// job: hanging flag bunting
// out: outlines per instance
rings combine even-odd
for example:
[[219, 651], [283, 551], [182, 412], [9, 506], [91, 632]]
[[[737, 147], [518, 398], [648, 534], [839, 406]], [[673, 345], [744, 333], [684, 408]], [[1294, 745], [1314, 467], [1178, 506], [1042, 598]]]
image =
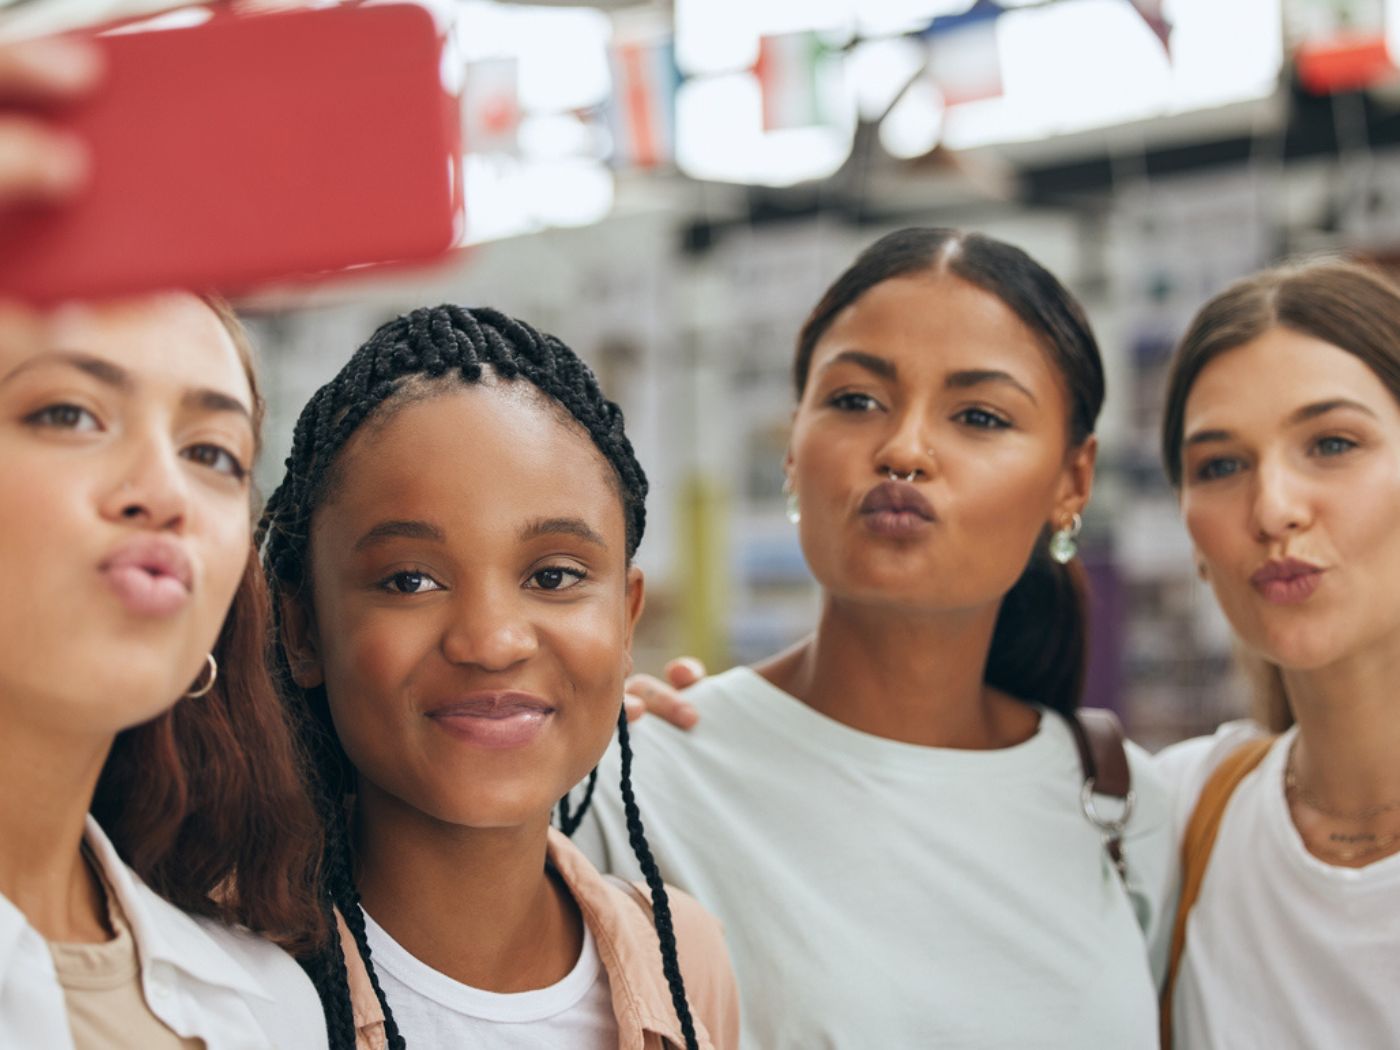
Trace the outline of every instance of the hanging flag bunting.
[[815, 32], [805, 31], [761, 38], [758, 59], [753, 69], [761, 88], [764, 131], [773, 131], [821, 125], [828, 122], [822, 106], [820, 78], [825, 64], [832, 56]]
[[675, 154], [675, 100], [681, 77], [676, 61], [673, 40], [626, 43], [613, 47], [609, 56], [613, 90], [605, 108], [613, 140], [613, 166], [652, 169], [671, 164]]
[[516, 153], [518, 149], [517, 134], [520, 118], [517, 59], [512, 58], [495, 58], [467, 63], [462, 99], [464, 149], [465, 153]]
[[969, 10], [959, 15], [936, 18], [923, 32], [928, 54], [928, 75], [941, 93], [947, 107], [1000, 96], [1003, 91], [996, 21], [1003, 12], [1000, 6], [987, 0], [979, 0]]
[[1129, 0], [1133, 7], [1158, 39], [1169, 56], [1171, 52], [1170, 45], [1171, 24], [1164, 14], [1165, 0]]
[[1299, 82], [1310, 93], [1323, 94], [1359, 90], [1392, 78], [1397, 67], [1389, 52], [1385, 38], [1386, 0], [1292, 0], [1286, 11]]

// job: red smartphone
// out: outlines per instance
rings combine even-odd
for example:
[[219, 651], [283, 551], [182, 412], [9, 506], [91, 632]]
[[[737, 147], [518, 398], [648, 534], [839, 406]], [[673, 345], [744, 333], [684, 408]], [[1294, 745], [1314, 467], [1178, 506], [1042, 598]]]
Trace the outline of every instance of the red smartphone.
[[242, 16], [219, 10], [198, 26], [95, 33], [106, 59], [106, 78], [90, 100], [52, 114], [54, 121], [86, 140], [92, 155], [92, 179], [74, 202], [0, 212], [0, 296], [42, 302], [183, 287], [238, 293], [268, 282], [307, 278], [351, 267], [430, 260], [450, 250], [463, 223], [459, 103], [443, 84], [443, 39], [428, 11], [404, 2]]

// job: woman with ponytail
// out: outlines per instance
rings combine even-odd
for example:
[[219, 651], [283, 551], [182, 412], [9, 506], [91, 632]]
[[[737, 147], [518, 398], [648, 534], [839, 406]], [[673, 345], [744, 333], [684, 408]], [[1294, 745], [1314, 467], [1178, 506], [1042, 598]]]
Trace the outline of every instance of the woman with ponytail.
[[[324, 1004], [333, 1050], [445, 1050], [456, 1047], [728, 1050], [737, 1044], [737, 996], [718, 925], [692, 901], [661, 883], [627, 771], [631, 757], [621, 703], [632, 631], [643, 604], [643, 574], [631, 561], [644, 531], [646, 480], [623, 430], [622, 416], [584, 364], [563, 344], [495, 311], [444, 307], [416, 310], [381, 327], [307, 404], [296, 426], [286, 475], [264, 516], [265, 559], [279, 620], [275, 659], [309, 752], [327, 840], [321, 884], [326, 917], [340, 928], [339, 940], [305, 962]], [[618, 797], [643, 885], [606, 881], [550, 822], [556, 802], [595, 766], [616, 730], [624, 773]]]
[[[1073, 724], [1086, 664], [1084, 585], [1072, 542], [1092, 485], [1103, 374], [1097, 346], [1079, 305], [1055, 278], [1021, 251], [987, 237], [937, 229], [907, 229], [876, 241], [825, 293], [800, 332], [794, 369], [797, 402], [784, 471], [804, 555], [823, 592], [815, 632], [786, 653], [712, 677], [688, 691], [702, 715], [689, 733], [651, 717], [635, 727], [641, 760], [631, 776], [646, 802], [649, 838], [663, 877], [694, 894], [725, 922], [743, 995], [745, 1044], [770, 1050], [820, 1047], [1156, 1047], [1156, 987], [1172, 873], [1167, 798], [1140, 750], [1127, 749], [1136, 801], [1124, 834], [1125, 877], [1119, 875], [1085, 809], [1084, 777]], [[580, 841], [601, 867], [630, 871], [624, 815], [603, 786], [619, 778], [620, 755], [606, 762]]]

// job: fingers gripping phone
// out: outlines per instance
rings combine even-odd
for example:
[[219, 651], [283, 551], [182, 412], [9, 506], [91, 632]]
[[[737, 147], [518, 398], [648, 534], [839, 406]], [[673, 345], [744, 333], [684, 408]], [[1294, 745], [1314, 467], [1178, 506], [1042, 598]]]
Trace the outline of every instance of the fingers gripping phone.
[[95, 34], [105, 58], [105, 80], [91, 98], [50, 116], [85, 141], [92, 155], [92, 178], [75, 202], [0, 212], [0, 295], [41, 302], [129, 293], [167, 287], [191, 287], [237, 293], [269, 281], [308, 277], [357, 265], [429, 260], [450, 250], [463, 221], [458, 106], [442, 83], [443, 41], [428, 11], [413, 4], [384, 4], [242, 16], [219, 11], [199, 26]]

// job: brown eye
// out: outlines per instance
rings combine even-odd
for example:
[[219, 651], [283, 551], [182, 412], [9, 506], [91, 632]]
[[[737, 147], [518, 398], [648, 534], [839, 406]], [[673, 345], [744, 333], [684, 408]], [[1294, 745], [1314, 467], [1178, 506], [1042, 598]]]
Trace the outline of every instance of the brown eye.
[[41, 409], [25, 418], [25, 422], [32, 425], [85, 432], [95, 431], [101, 429], [99, 422], [91, 412], [76, 405], [65, 403], [59, 403]]
[[413, 571], [402, 571], [391, 575], [381, 582], [380, 586], [393, 593], [408, 595], [425, 593], [442, 589], [441, 585], [425, 573]]
[[552, 566], [538, 570], [531, 575], [529, 579], [532, 589], [551, 591], [565, 590], [575, 586], [586, 578], [587, 574], [581, 570], [562, 566]]
[[860, 413], [872, 411], [878, 408], [879, 404], [874, 398], [867, 394], [855, 392], [838, 393], [827, 402], [830, 406], [845, 412]]
[[996, 414], [982, 408], [968, 408], [956, 415], [954, 419], [974, 429], [997, 430], [1009, 428], [1011, 424], [1007, 420]]
[[192, 447], [184, 453], [187, 458], [196, 463], [240, 480], [246, 476], [247, 471], [239, 459], [226, 449], [214, 444], [200, 444]]

